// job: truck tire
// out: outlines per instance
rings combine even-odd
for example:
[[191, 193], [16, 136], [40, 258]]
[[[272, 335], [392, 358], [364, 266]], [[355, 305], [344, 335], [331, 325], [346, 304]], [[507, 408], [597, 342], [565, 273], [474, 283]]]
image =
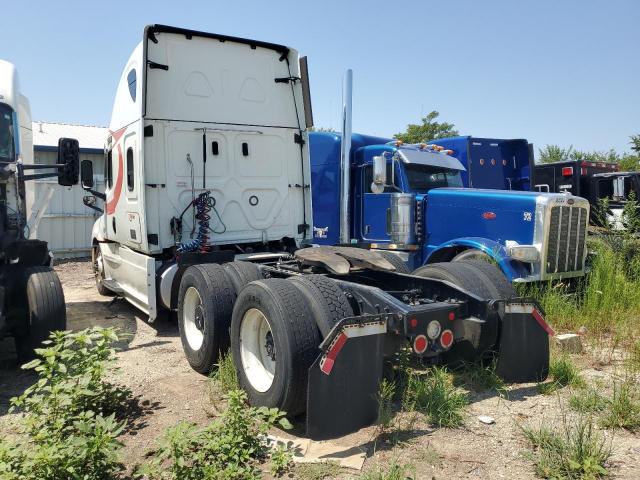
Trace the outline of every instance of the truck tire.
[[465, 260], [464, 263], [472, 266], [483, 273], [487, 277], [490, 279], [490, 284], [496, 289], [498, 297], [496, 298], [507, 299], [516, 296], [517, 294], [511, 282], [509, 282], [501, 269], [495, 265], [482, 260]]
[[354, 312], [347, 298], [343, 292], [332, 279], [321, 275], [305, 275], [291, 278], [290, 280], [300, 291], [306, 299], [309, 307], [321, 334], [321, 338], [325, 338], [334, 326], [338, 322], [344, 318], [353, 316]]
[[256, 264], [250, 262], [238, 261], [226, 263], [223, 266], [234, 287], [236, 297], [245, 286], [252, 281], [263, 279], [262, 272]]
[[39, 347], [43, 341], [47, 339], [52, 331], [66, 330], [66, 314], [64, 293], [59, 279], [53, 268], [45, 266], [31, 267], [25, 269], [23, 279], [26, 295], [26, 327], [15, 337], [16, 349], [19, 361], [25, 361], [34, 357], [34, 349]]
[[388, 251], [382, 250], [374, 250], [381, 255], [395, 267], [397, 273], [407, 274], [411, 273], [409, 268], [406, 262], [398, 255]]
[[234, 288], [224, 269], [218, 264], [202, 264], [188, 267], [181, 278], [178, 300], [178, 322], [181, 341], [185, 355], [191, 367], [196, 371], [203, 374], [208, 374], [217, 362], [219, 353], [226, 350], [229, 344], [229, 328], [235, 295]]
[[306, 298], [288, 279], [266, 279], [249, 283], [241, 292], [234, 307], [231, 328], [231, 349], [240, 385], [246, 391], [251, 405], [278, 408], [293, 417], [306, 409], [308, 370], [319, 353], [320, 335]]
[[110, 290], [106, 287], [104, 283], [105, 277], [104, 271], [102, 254], [99, 245], [93, 247], [92, 252], [92, 265], [95, 278], [96, 288], [99, 294], [103, 296], [115, 296], [115, 293]]
[[[445, 280], [486, 300], [508, 298], [515, 295], [513, 288], [499, 270], [494, 265], [486, 264], [488, 268], [480, 267], [477, 263], [464, 261], [451, 263], [436, 263], [423, 266], [415, 270], [413, 274], [422, 277]], [[488, 336], [487, 342], [491, 344], [491, 350], [478, 350], [469, 342], [456, 342], [442, 357], [445, 363], [454, 364], [477, 361], [492, 355], [498, 347], [499, 327], [500, 320], [498, 313], [494, 311], [486, 320], [487, 327], [483, 327], [484, 335]]]

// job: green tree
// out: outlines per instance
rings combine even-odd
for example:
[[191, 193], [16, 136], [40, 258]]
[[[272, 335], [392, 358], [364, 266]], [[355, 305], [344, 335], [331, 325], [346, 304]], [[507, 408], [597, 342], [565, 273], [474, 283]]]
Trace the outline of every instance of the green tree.
[[573, 147], [571, 146], [567, 149], [561, 147], [557, 145], [547, 145], [543, 148], [539, 149], [539, 153], [537, 163], [550, 163], [570, 160], [573, 154]]
[[631, 149], [638, 155], [640, 155], [640, 134], [635, 134], [637, 135], [631, 135], [630, 138]]
[[422, 124], [408, 124], [406, 132], [394, 134], [395, 138], [406, 143], [419, 143], [452, 136], [456, 136], [460, 133], [454, 128], [454, 124], [445, 122], [440, 122], [436, 121], [439, 116], [439, 112], [435, 111], [431, 111], [427, 116], [421, 119]]

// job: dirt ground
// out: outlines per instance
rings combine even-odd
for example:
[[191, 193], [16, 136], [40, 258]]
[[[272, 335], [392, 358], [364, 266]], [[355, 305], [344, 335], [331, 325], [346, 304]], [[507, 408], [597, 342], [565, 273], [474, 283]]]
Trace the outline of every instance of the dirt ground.
[[[177, 325], [169, 320], [161, 320], [149, 325], [145, 316], [123, 300], [100, 296], [95, 289], [89, 263], [84, 260], [61, 264], [56, 267], [63, 285], [67, 304], [68, 326], [74, 330], [96, 325], [117, 327], [131, 335], [122, 345], [123, 350], [118, 354], [119, 371], [115, 380], [129, 387], [145, 406], [145, 411], [133, 430], [124, 436], [124, 461], [130, 467], [141, 461], [147, 451], [153, 447], [165, 428], [183, 420], [205, 425], [215, 413], [216, 397], [211, 395], [208, 379], [191, 370], [183, 355]], [[415, 478], [535, 478], [533, 464], [526, 454], [527, 450], [519, 425], [539, 426], [543, 422], [550, 424], [561, 421], [565, 408], [559, 407], [560, 399], [569, 395], [567, 390], [555, 395], [541, 395], [534, 384], [511, 385], [503, 398], [493, 393], [471, 393], [464, 426], [457, 429], [433, 429], [416, 423], [410, 431], [403, 432], [404, 443], [395, 446], [376, 439], [377, 427], [370, 427], [332, 442], [343, 447], [346, 454], [363, 450], [366, 454], [364, 470], [395, 461], [401, 464], [411, 464], [415, 469]], [[33, 380], [32, 375], [19, 369], [13, 359], [11, 341], [7, 340], [0, 347], [0, 429], [11, 423], [13, 415], [7, 413], [10, 398], [22, 392]], [[612, 473], [615, 478], [640, 479], [640, 435], [623, 431], [607, 432], [613, 447]], [[578, 359], [584, 366], [583, 374], [588, 378], [599, 378], [605, 385], [610, 383], [616, 364], [594, 367], [587, 354]], [[495, 424], [485, 425], [478, 420], [478, 415], [489, 415], [495, 419]], [[346, 478], [359, 472], [345, 470], [340, 476]], [[282, 432], [274, 432], [280, 436], [291, 436]]]

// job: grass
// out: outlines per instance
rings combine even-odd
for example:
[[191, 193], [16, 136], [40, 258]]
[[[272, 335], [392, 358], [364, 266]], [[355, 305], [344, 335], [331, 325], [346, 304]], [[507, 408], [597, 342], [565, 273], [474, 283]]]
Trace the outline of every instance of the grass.
[[343, 472], [343, 471], [339, 464], [335, 462], [324, 462], [320, 463], [298, 464], [293, 467], [292, 471], [295, 478], [301, 480], [322, 480], [335, 478]]
[[219, 362], [216, 366], [216, 369], [211, 373], [211, 378], [216, 386], [220, 389], [223, 394], [227, 394], [230, 392], [239, 388], [238, 380], [235, 368], [231, 354], [227, 353], [220, 356]]
[[601, 419], [601, 425], [606, 428], [619, 428], [628, 430], [634, 432], [640, 430], [640, 392], [636, 383], [629, 378], [624, 381], [619, 383], [614, 383], [612, 397], [607, 403], [605, 410]]
[[413, 479], [414, 469], [411, 465], [402, 465], [394, 461], [385, 467], [377, 466], [363, 473], [360, 477], [361, 480], [402, 480]]
[[633, 372], [637, 372], [640, 371], [640, 340], [636, 340], [632, 345], [630, 349], [629, 356], [627, 363], [628, 368]]
[[568, 403], [571, 409], [580, 413], [585, 414], [597, 413], [603, 411], [607, 406], [608, 402], [606, 398], [592, 388], [588, 388], [581, 392], [570, 397]]
[[588, 275], [574, 283], [552, 282], [545, 284], [519, 286], [519, 293], [536, 298], [546, 312], [546, 318], [555, 329], [561, 331], [575, 331], [582, 326], [586, 327], [588, 332], [595, 334], [611, 334], [625, 336], [640, 332], [640, 328], [636, 319], [640, 314], [640, 255], [637, 254], [640, 249], [640, 241], [629, 237], [613, 237], [607, 241], [600, 239], [590, 240], [588, 248], [595, 253]]
[[461, 372], [456, 372], [456, 378], [457, 382], [465, 385], [474, 390], [479, 392], [490, 391], [495, 391], [501, 396], [506, 395], [506, 389], [504, 381], [495, 373], [495, 363], [486, 366], [474, 363], [467, 363]]
[[607, 462], [612, 453], [610, 444], [595, 427], [593, 416], [581, 416], [570, 422], [565, 418], [560, 427], [552, 428], [544, 426], [537, 429], [523, 428], [523, 433], [533, 450], [533, 459], [535, 466], [536, 474], [544, 478], [591, 479], [601, 478], [607, 475]]
[[402, 401], [404, 411], [416, 411], [426, 415], [430, 423], [439, 427], [458, 427], [464, 422], [464, 410], [468, 402], [466, 395], [458, 390], [453, 384], [452, 377], [445, 368], [435, 367], [422, 374], [412, 373], [408, 378]]
[[379, 386], [378, 395], [378, 423], [383, 432], [384, 431], [391, 427], [395, 416], [393, 404], [396, 393], [396, 384], [384, 378]]
[[544, 394], [548, 394], [553, 392], [560, 388], [570, 386], [580, 388], [585, 386], [584, 380], [580, 374], [579, 370], [568, 354], [562, 354], [558, 356], [552, 356], [550, 360], [549, 371], [549, 375], [553, 381], [549, 382], [538, 384], [539, 391]]

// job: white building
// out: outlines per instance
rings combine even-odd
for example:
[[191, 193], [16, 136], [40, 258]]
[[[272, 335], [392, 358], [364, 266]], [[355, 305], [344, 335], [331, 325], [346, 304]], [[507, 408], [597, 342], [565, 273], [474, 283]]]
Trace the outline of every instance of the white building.
[[[90, 240], [92, 225], [99, 214], [85, 206], [82, 201], [83, 196], [88, 194], [78, 185], [73, 187], [58, 186], [56, 177], [43, 180], [27, 182], [27, 188], [35, 188], [35, 199], [46, 184], [54, 186], [54, 192], [43, 217], [33, 237], [46, 241], [55, 258], [65, 258], [86, 256], [90, 255]], [[51, 164], [57, 163], [57, 148], [59, 138], [64, 137], [76, 138], [79, 142], [81, 160], [90, 159], [93, 163], [95, 190], [104, 191], [103, 173], [104, 169], [104, 144], [108, 135], [108, 129], [103, 127], [86, 126], [57, 123], [33, 122], [34, 163]], [[98, 200], [98, 206], [102, 207], [102, 202]]]

